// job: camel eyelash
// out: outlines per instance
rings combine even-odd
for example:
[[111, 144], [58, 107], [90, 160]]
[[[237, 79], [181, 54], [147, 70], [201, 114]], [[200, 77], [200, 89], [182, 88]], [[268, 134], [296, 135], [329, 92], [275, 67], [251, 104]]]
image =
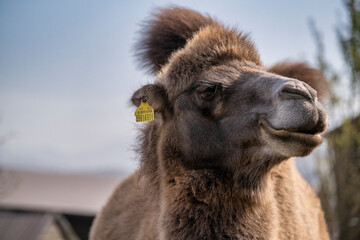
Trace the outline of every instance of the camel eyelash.
[[221, 87], [223, 87], [221, 83], [210, 82], [204, 81], [202, 81], [198, 83], [193, 87], [199, 91], [197, 92], [200, 92], [205, 91], [209, 89], [213, 89], [218, 90], [223, 88]]

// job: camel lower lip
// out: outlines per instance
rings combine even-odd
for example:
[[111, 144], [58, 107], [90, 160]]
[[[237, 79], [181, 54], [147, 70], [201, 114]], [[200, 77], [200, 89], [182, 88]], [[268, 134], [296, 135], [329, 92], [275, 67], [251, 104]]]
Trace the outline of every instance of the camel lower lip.
[[320, 134], [319, 133], [315, 134], [306, 133], [289, 131], [285, 129], [277, 129], [273, 127], [265, 120], [261, 120], [260, 122], [264, 127], [264, 128], [268, 133], [284, 140], [285, 141], [300, 141], [305, 143], [308, 145], [314, 145], [314, 146], [318, 145], [322, 142], [322, 138]]

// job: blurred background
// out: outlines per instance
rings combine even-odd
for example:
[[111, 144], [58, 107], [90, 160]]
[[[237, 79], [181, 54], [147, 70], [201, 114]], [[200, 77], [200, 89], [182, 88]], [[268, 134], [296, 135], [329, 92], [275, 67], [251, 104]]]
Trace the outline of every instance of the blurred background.
[[[44, 0], [20, 1], [0, 0], [0, 235], [12, 239], [87, 239], [88, 229], [94, 217], [118, 182], [136, 169], [138, 156], [132, 151], [137, 145], [137, 128], [141, 123], [135, 124], [134, 108], [128, 103], [132, 93], [144, 84], [154, 81], [154, 77], [137, 67], [133, 52], [141, 23], [158, 7], [170, 6], [172, 2], [159, 0], [155, 1], [136, 0], [130, 1], [100, 1], [82, 0], [48, 1]], [[318, 193], [321, 198], [332, 239], [360, 239], [360, 21], [360, 0], [278, 1], [206, 1], [182, 0], [175, 3], [213, 16], [224, 24], [237, 27], [243, 31], [250, 33], [261, 55], [264, 65], [269, 65], [286, 60], [307, 62], [323, 71], [329, 83], [330, 94], [325, 103], [330, 120], [325, 143], [309, 157], [297, 159], [298, 168]]]

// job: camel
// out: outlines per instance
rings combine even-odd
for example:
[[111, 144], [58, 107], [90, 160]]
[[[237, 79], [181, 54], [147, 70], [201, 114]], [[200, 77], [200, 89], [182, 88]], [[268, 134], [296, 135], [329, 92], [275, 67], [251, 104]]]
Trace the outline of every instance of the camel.
[[300, 62], [282, 62], [270, 67], [263, 66], [259, 55], [248, 35], [236, 29], [227, 27], [210, 17], [189, 9], [178, 7], [160, 8], [144, 25], [142, 37], [136, 45], [138, 58], [143, 66], [156, 76], [155, 82], [143, 86], [132, 95], [131, 102], [138, 107], [144, 98], [155, 110], [155, 120], [145, 123], [140, 135], [141, 143], [138, 151], [141, 157], [139, 169], [120, 184], [96, 218], [90, 234], [92, 240], [120, 240], [167, 239], [181, 240], [216, 239], [220, 240], [251, 239], [329, 239], [322, 209], [316, 194], [297, 171], [293, 157], [308, 155], [323, 142], [321, 134], [327, 127], [327, 114], [319, 100], [326, 95], [326, 84], [320, 71]]

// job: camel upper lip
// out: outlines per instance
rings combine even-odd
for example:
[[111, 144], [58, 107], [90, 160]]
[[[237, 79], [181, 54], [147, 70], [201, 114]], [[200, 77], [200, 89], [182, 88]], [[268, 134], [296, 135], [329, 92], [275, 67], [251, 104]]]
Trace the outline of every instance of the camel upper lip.
[[260, 122], [264, 127], [267, 131], [273, 134], [282, 138], [286, 138], [297, 139], [301, 141], [309, 141], [314, 143], [315, 144], [321, 143], [322, 139], [322, 138], [319, 132], [310, 132], [306, 131], [304, 132], [298, 131], [294, 131], [287, 129], [278, 129], [273, 127], [267, 120], [261, 118]]
[[272, 126], [266, 119], [262, 118], [261, 120], [260, 118], [260, 123], [276, 131], [283, 132], [281, 131], [286, 132], [294, 134], [307, 135], [316, 135], [321, 133], [322, 132], [320, 129], [320, 131], [315, 127], [311, 129], [304, 130], [297, 128], [277, 128]]

